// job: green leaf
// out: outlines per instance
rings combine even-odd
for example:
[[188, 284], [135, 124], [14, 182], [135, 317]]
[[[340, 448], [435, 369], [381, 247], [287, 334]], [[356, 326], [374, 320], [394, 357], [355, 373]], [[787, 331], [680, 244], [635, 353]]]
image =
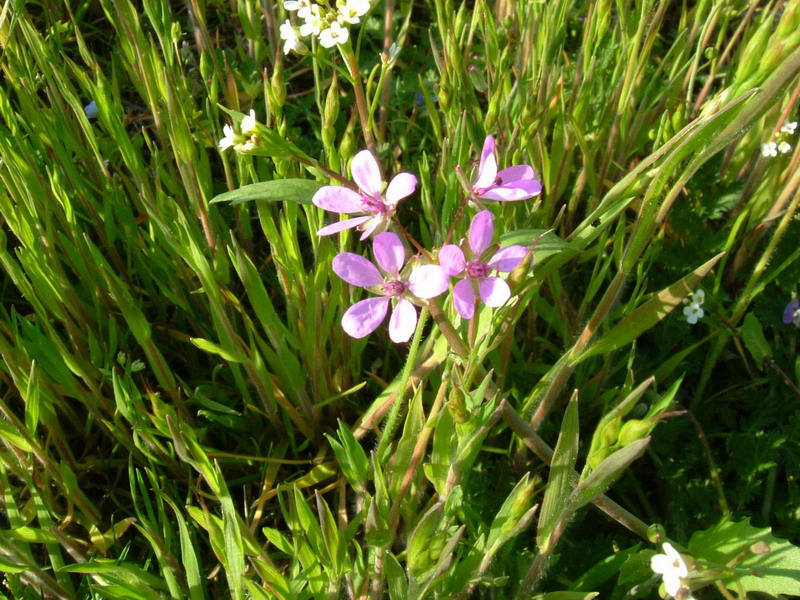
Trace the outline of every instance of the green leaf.
[[248, 362], [248, 358], [234, 353], [219, 345], [207, 340], [200, 338], [190, 338], [193, 344], [202, 350], [209, 353], [217, 355], [228, 361], [238, 363], [244, 363]]
[[599, 340], [576, 359], [574, 364], [578, 364], [590, 356], [608, 353], [628, 344], [662, 320], [691, 292], [722, 257], [725, 253], [720, 253], [687, 276], [657, 294], [651, 299], [624, 318]]
[[753, 357], [756, 362], [759, 369], [762, 369], [764, 358], [772, 356], [772, 350], [764, 335], [760, 321], [751, 313], [747, 313], [745, 317], [741, 330], [743, 340], [746, 347]]
[[635, 441], [613, 453], [602, 461], [591, 473], [587, 478], [578, 485], [572, 493], [569, 500], [571, 507], [576, 510], [595, 499], [607, 490], [629, 465], [643, 454], [651, 439], [649, 436]]
[[234, 205], [246, 202], [258, 200], [289, 202], [297, 202], [303, 204], [311, 204], [311, 197], [325, 184], [307, 179], [280, 179], [270, 181], [255, 183], [215, 196], [209, 203], [230, 202]]
[[600, 592], [590, 592], [560, 591], [533, 596], [532, 600], [590, 600], [598, 596]]
[[365, 452], [352, 433], [343, 422], [339, 419], [339, 435], [340, 443], [331, 436], [326, 434], [342, 471], [345, 476], [357, 492], [363, 492], [366, 488], [366, 483], [369, 461]]
[[537, 533], [537, 545], [541, 550], [547, 545], [547, 541], [555, 526], [567, 506], [577, 454], [579, 441], [578, 400], [576, 392], [572, 397], [564, 415], [559, 436], [550, 467], [550, 474], [542, 504]]
[[[761, 592], [776, 596], [780, 594], [797, 594], [800, 577], [800, 549], [787, 541], [773, 536], [770, 528], [760, 529], [752, 526], [748, 519], [740, 522], [723, 521], [707, 530], [694, 533], [688, 544], [689, 553], [696, 558], [705, 560], [723, 566], [739, 559], [732, 568], [722, 570], [721, 583], [735, 593], [739, 593], [740, 586], [744, 593]], [[764, 543], [764, 554], [757, 554], [752, 551], [756, 543]]]
[[516, 244], [525, 246], [529, 246], [538, 239], [534, 252], [534, 265], [540, 261], [550, 256], [566, 250], [572, 251], [576, 253], [580, 251], [578, 247], [560, 238], [553, 233], [543, 229], [521, 229], [505, 233], [500, 236], [500, 245], [503, 247]]
[[0, 537], [4, 537], [27, 543], [46, 543], [44, 544], [58, 543], [57, 537], [50, 532], [25, 526], [9, 530], [0, 530]]

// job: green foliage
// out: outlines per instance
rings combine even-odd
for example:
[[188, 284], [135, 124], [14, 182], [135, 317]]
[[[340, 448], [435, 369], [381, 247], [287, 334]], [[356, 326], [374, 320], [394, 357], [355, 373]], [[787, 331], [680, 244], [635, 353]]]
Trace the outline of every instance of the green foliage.
[[[697, 599], [714, 598], [717, 579], [732, 593], [791, 594], [798, 567], [800, 448], [798, 330], [781, 319], [799, 279], [797, 135], [779, 131], [782, 123], [797, 120], [799, 3], [647, 2], [375, 2], [344, 46], [285, 56], [279, 27], [290, 15], [281, 2], [102, 2], [6, 3], [0, 10], [0, 461], [0, 598], [315, 598], [540, 598], [544, 600], [656, 597], [650, 558], [655, 554], [645, 521], [661, 523], [674, 539], [690, 540], [687, 555], [708, 577], [691, 580]], [[310, 202], [321, 185], [348, 184], [350, 159], [362, 148], [371, 148], [387, 180], [402, 170], [418, 177], [418, 192], [398, 204], [397, 223], [426, 250], [466, 238], [473, 209], [465, 200], [486, 134], [496, 135], [500, 168], [529, 163], [545, 188], [536, 201], [490, 203], [500, 247], [521, 243], [533, 251], [508, 277], [512, 300], [465, 323], [444, 296], [424, 309], [431, 317], [408, 346], [390, 344], [383, 327], [366, 339], [350, 339], [340, 328], [342, 313], [361, 297], [331, 272], [335, 254], [365, 250], [351, 231], [323, 239], [314, 234], [331, 218]], [[705, 290], [704, 318], [691, 327], [677, 309], [697, 289]], [[257, 120], [238, 150], [218, 148], [226, 124], [238, 134], [251, 109]], [[792, 152], [764, 158], [760, 144], [776, 139], [791, 143]]]

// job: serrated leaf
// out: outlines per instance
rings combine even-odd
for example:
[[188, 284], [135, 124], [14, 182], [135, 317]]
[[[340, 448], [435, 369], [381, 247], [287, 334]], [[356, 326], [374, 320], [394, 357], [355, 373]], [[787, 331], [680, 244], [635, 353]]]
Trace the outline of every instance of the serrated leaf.
[[310, 204], [313, 196], [324, 184], [313, 180], [305, 179], [279, 179], [270, 181], [254, 183], [216, 196], [210, 200], [210, 203], [229, 202], [233, 205], [251, 201], [262, 200], [274, 202], [297, 202], [301, 204]]
[[[722, 584], [733, 592], [738, 593], [740, 586], [745, 593], [754, 592], [761, 592], [776, 596], [780, 594], [797, 594], [800, 575], [800, 549], [787, 541], [773, 536], [770, 528], [753, 528], [748, 519], [740, 522], [723, 521], [707, 530], [694, 533], [688, 544], [689, 553], [694, 557], [721, 565], [727, 565], [744, 554], [743, 558], [732, 568], [723, 570], [721, 580]], [[755, 554], [750, 550], [757, 542], [763, 542], [769, 550], [763, 554]]]
[[759, 369], [762, 369], [764, 358], [772, 356], [772, 350], [764, 335], [762, 327], [760, 322], [752, 313], [748, 313], [745, 317], [741, 328], [742, 338], [746, 347], [756, 362]]

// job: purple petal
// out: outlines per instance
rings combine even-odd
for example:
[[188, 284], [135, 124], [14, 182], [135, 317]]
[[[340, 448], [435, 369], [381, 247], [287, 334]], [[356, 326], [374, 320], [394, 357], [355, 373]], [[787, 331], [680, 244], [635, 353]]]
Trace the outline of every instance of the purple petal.
[[313, 204], [328, 211], [338, 213], [355, 213], [364, 212], [362, 197], [357, 193], [345, 187], [339, 186], [324, 186], [317, 191], [312, 198]]
[[510, 297], [511, 293], [507, 283], [498, 277], [488, 277], [479, 280], [479, 294], [481, 299], [487, 306], [494, 307], [498, 307], [504, 305]]
[[470, 247], [477, 259], [490, 245], [493, 235], [493, 215], [490, 210], [485, 210], [478, 213], [473, 219], [471, 224], [468, 238]]
[[445, 292], [449, 287], [449, 277], [442, 267], [438, 265], [425, 265], [415, 268], [408, 280], [408, 289], [416, 296], [420, 298], [426, 299], [435, 297]]
[[477, 179], [472, 189], [481, 189], [493, 186], [497, 172], [497, 165], [494, 153], [494, 136], [488, 135], [485, 140], [482, 151], [478, 175]]
[[509, 272], [515, 268], [521, 261], [527, 253], [527, 248], [519, 245], [512, 245], [502, 249], [496, 253], [488, 263], [491, 267], [501, 272]]
[[506, 185], [526, 180], [535, 180], [535, 172], [533, 168], [526, 164], [509, 167], [498, 172], [496, 177], [500, 180], [498, 185]]
[[384, 284], [384, 278], [380, 273], [375, 265], [365, 258], [359, 255], [347, 252], [343, 252], [335, 256], [332, 263], [332, 267], [335, 273], [343, 280], [352, 285], [360, 287], [369, 287]]
[[794, 319], [794, 314], [800, 307], [800, 299], [794, 299], [787, 305], [783, 317], [783, 322], [787, 324], [793, 323]]
[[352, 337], [357, 338], [362, 338], [374, 331], [382, 322], [387, 312], [390, 301], [390, 297], [377, 297], [366, 299], [358, 302], [350, 307], [343, 316], [341, 324], [345, 332]]
[[317, 235], [322, 236], [331, 235], [347, 229], [356, 227], [373, 217], [363, 216], [344, 220], [326, 226], [320, 229], [317, 233]]
[[448, 275], [453, 276], [459, 275], [466, 267], [466, 261], [462, 250], [456, 245], [449, 244], [442, 247], [438, 256], [439, 263]]
[[373, 244], [374, 254], [378, 265], [395, 279], [399, 279], [399, 272], [405, 262], [405, 250], [401, 240], [396, 234], [389, 232], [379, 233], [374, 239]]
[[416, 329], [417, 321], [417, 315], [416, 308], [408, 300], [400, 299], [397, 303], [390, 318], [389, 327], [389, 335], [391, 340], [396, 343], [407, 342], [411, 337]]
[[453, 297], [455, 308], [463, 319], [471, 319], [474, 314], [475, 304], [475, 297], [472, 285], [472, 280], [468, 278], [462, 280], [455, 284], [453, 291]]
[[380, 197], [382, 181], [379, 166], [376, 160], [369, 150], [362, 150], [353, 157], [350, 165], [352, 176], [359, 188], [371, 196]]
[[518, 201], [528, 199], [540, 194], [542, 190], [541, 183], [536, 180], [524, 180], [515, 182], [506, 186], [493, 187], [479, 194], [479, 197], [483, 199], [501, 201]]
[[388, 204], [395, 205], [402, 199], [414, 193], [417, 185], [417, 179], [414, 175], [404, 172], [396, 175], [389, 184], [386, 190], [385, 196]]
[[360, 240], [363, 241], [369, 237], [373, 232], [379, 229], [384, 230], [388, 222], [386, 218], [378, 216], [374, 216], [369, 218], [369, 223], [365, 224]]

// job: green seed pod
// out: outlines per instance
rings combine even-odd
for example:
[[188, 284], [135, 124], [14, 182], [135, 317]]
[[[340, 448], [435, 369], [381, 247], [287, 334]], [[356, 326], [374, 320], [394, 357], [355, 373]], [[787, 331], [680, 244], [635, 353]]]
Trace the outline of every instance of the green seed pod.
[[674, 111], [670, 120], [674, 132], [680, 131], [684, 126], [684, 105], [680, 103], [675, 111]]
[[339, 103], [339, 90], [335, 73], [334, 74], [326, 98], [323, 112], [322, 127], [322, 137], [323, 143], [326, 148], [335, 148], [336, 144], [336, 131], [335, 124], [338, 117], [340, 104]]
[[715, 59], [718, 55], [719, 54], [718, 49], [712, 46], [708, 46], [704, 51], [704, 55], [706, 59], [711, 60]]
[[593, 470], [597, 468], [611, 453], [609, 449], [605, 447], [602, 447], [595, 451], [591, 453], [587, 459], [587, 464], [589, 468]]
[[275, 65], [275, 69], [272, 75], [270, 83], [271, 99], [275, 104], [275, 106], [270, 106], [270, 112], [273, 114], [280, 114], [280, 110], [286, 102], [286, 91], [285, 82], [283, 76], [283, 66], [282, 61], [278, 60]]
[[784, 9], [773, 39], [780, 40], [789, 37], [796, 37], [797, 33], [800, 29], [800, 3], [796, 2], [788, 2], [784, 4]]
[[633, 419], [624, 423], [619, 433], [618, 441], [620, 446], [623, 447], [647, 436], [655, 425], [655, 423], [650, 420], [641, 420]]
[[462, 424], [468, 421], [470, 415], [466, 408], [462, 390], [452, 387], [447, 402], [447, 406], [455, 423]]
[[617, 442], [622, 424], [622, 416], [617, 416], [606, 424], [603, 428], [601, 434], [601, 440], [602, 446], [608, 448], [614, 446]]

